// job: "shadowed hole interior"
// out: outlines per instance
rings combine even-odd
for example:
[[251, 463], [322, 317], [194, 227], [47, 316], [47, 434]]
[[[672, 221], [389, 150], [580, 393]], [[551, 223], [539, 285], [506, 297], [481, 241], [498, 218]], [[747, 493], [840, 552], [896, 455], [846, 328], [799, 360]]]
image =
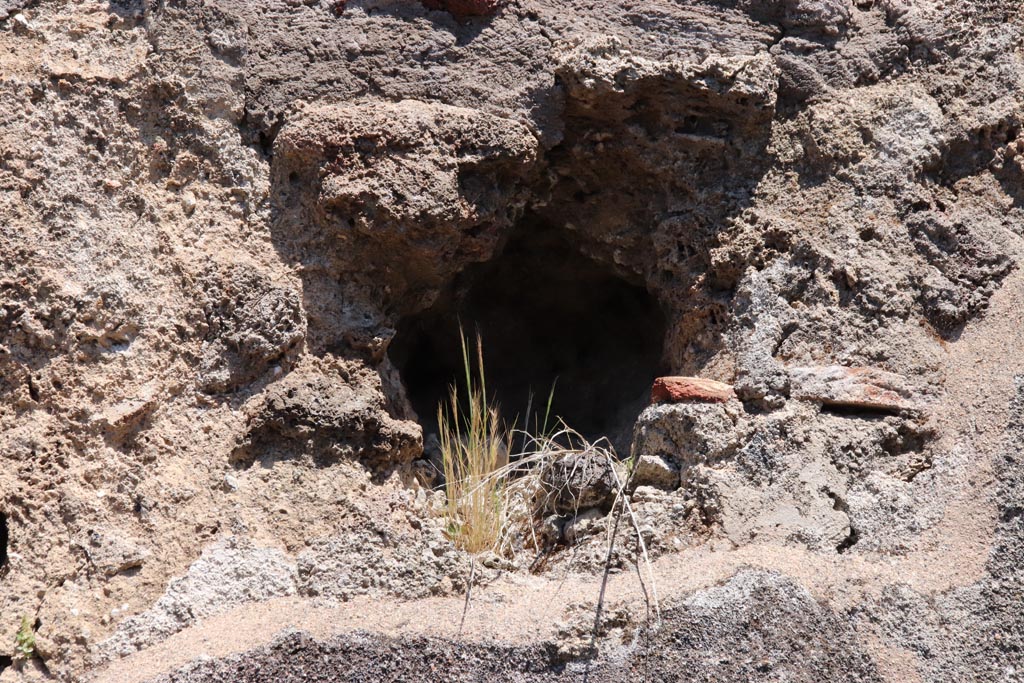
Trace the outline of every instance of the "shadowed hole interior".
[[5, 567], [8, 561], [8, 555], [9, 533], [6, 514], [0, 512], [0, 569]]
[[626, 281], [609, 268], [584, 257], [565, 237], [536, 221], [524, 221], [523, 228], [493, 261], [467, 269], [429, 310], [402, 320], [389, 353], [399, 369], [411, 403], [427, 433], [436, 430], [436, 407], [447, 397], [449, 385], [464, 373], [459, 336], [460, 323], [468, 336], [478, 331], [482, 337], [488, 394], [500, 403], [504, 419], [523, 428], [527, 405], [532, 405], [531, 430], [539, 414], [541, 418], [553, 385], [552, 413], [591, 440], [607, 435], [622, 456], [627, 453], [633, 422], [648, 398], [651, 382], [661, 372], [665, 319], [657, 302], [643, 287]]

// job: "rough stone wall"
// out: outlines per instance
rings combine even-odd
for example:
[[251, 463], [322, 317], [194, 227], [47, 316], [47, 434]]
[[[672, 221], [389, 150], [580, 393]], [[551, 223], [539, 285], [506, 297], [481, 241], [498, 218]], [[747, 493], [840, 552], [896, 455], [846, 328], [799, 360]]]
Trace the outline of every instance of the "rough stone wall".
[[[462, 600], [467, 583], [559, 582], [562, 573], [492, 556], [475, 569], [446, 536], [436, 494], [423, 487], [424, 435], [386, 350], [402, 317], [424, 310], [467, 268], [498, 255], [529, 212], [625, 280], [646, 287], [666, 312], [665, 363], [675, 375], [699, 375], [735, 386], [728, 402], [650, 407], [639, 419], [634, 447], [651, 473], [632, 496], [666, 607], [659, 629], [635, 599], [612, 609], [595, 660], [586, 648], [610, 519], [591, 512], [557, 522], [580, 542], [549, 560], [558, 571], [579, 572], [578, 594], [554, 600], [561, 629], [505, 649], [438, 632], [306, 638], [257, 651], [267, 666], [338, 677], [338, 652], [370, 681], [455, 667], [458, 676], [537, 680], [592, 669], [597, 681], [691, 670], [696, 680], [1016, 680], [1020, 670], [1020, 390], [1013, 377], [1024, 375], [1024, 20], [1017, 0], [510, 1], [438, 9], [398, 0], [0, 2], [0, 520], [0, 681], [118, 679], [117, 664], [152, 672], [147, 652], [217, 616], [273, 600]], [[233, 680], [260, 672], [241, 659], [192, 666], [169, 680]], [[36, 658], [8, 663], [23, 614], [36, 626]], [[381, 673], [382, 652], [427, 653]], [[638, 547], [627, 541], [613, 561], [629, 571]]]

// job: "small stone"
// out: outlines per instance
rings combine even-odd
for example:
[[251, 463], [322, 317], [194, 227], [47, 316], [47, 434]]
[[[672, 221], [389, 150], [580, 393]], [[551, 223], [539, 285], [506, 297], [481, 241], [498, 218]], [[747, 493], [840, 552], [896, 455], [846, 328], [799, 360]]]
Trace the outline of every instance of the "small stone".
[[195, 210], [197, 203], [196, 198], [192, 192], [187, 191], [182, 194], [182, 208], [186, 215], [191, 215]]
[[481, 564], [488, 569], [501, 570], [507, 570], [511, 569], [511, 564], [504, 558], [492, 551], [489, 551], [484, 553], [478, 558]]
[[145, 397], [126, 400], [108, 408], [101, 413], [93, 417], [92, 421], [110, 434], [124, 431], [133, 428], [153, 410], [156, 405], [152, 397]]
[[[634, 488], [631, 497], [631, 502], [637, 505], [656, 506], [665, 507], [668, 501], [672, 499], [672, 493], [663, 489], [647, 485], [642, 485]], [[652, 508], [648, 507], [648, 510]]]
[[237, 491], [239, 487], [239, 483], [237, 478], [231, 474], [225, 474], [223, 482], [223, 486], [225, 490], [230, 492]]
[[567, 544], [572, 544], [576, 542], [590, 531], [596, 521], [604, 517], [604, 515], [598, 508], [591, 508], [578, 514], [570, 521], [566, 523], [564, 531], [564, 539]]
[[559, 515], [550, 515], [543, 520], [540, 529], [540, 533], [544, 540], [552, 544], [560, 543], [563, 539], [565, 521], [563, 517]]
[[615, 490], [614, 475], [611, 464], [606, 456], [597, 452], [583, 452], [562, 456], [550, 464], [542, 477], [542, 483], [547, 493], [547, 507], [557, 513], [574, 513], [582, 509], [608, 505], [614, 496]]
[[668, 458], [657, 455], [640, 455], [637, 460], [632, 479], [633, 484], [637, 486], [650, 486], [660, 489], [670, 491], [677, 489], [680, 484], [680, 468]]
[[17, 13], [12, 17], [15, 33], [32, 33], [35, 29], [22, 13]]
[[91, 564], [106, 576], [113, 576], [117, 574], [141, 567], [147, 561], [151, 554], [147, 549], [143, 548], [139, 541], [124, 537], [117, 529], [101, 529], [92, 531], [87, 539], [81, 543], [82, 547], [86, 548]]
[[704, 378], [694, 377], [671, 376], [657, 378], [654, 382], [651, 394], [651, 403], [668, 402], [672, 403], [689, 402], [714, 402], [719, 403], [726, 402], [735, 397], [732, 385]]

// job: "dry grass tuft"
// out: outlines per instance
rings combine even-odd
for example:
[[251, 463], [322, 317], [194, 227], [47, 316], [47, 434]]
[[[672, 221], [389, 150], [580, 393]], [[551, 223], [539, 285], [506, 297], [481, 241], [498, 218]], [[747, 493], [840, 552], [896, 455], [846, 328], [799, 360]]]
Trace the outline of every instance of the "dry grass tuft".
[[[559, 419], [553, 429], [548, 429], [552, 398], [550, 394], [543, 425], [537, 424], [538, 436], [506, 427], [501, 421], [497, 404], [491, 402], [487, 395], [481, 341], [477, 336], [475, 359], [471, 360], [468, 340], [461, 336], [466, 388], [464, 402], [456, 385], [451, 388], [448, 405], [439, 407], [438, 419], [446, 488], [446, 514], [450, 536], [459, 547], [474, 554], [490, 551], [512, 558], [524, 550], [540, 551], [544, 544], [536, 537], [537, 521], [550, 502], [545, 498], [553, 494], [542, 485], [544, 471], [552, 463], [568, 455], [590, 454], [605, 457], [613, 474], [615, 491], [607, 540], [609, 563], [616, 544], [620, 521], [624, 519], [635, 534], [638, 548], [637, 567], [642, 587], [656, 616], [660, 621], [660, 606], [651, 563], [639, 523], [628, 496], [633, 462], [624, 477], [617, 468], [618, 459], [608, 439], [590, 442]], [[506, 446], [516, 439], [522, 451], [510, 459]], [[599, 622], [604, 595], [603, 581], [597, 616]]]
[[452, 386], [447, 407], [441, 406], [438, 411], [439, 436], [447, 491], [446, 512], [449, 533], [458, 546], [472, 554], [492, 550], [498, 543], [504, 524], [504, 508], [502, 499], [503, 479], [493, 475], [507, 463], [508, 430], [502, 425], [497, 405], [490, 403], [487, 397], [481, 341], [477, 336], [476, 355], [478, 379], [474, 379], [467, 340], [462, 336], [462, 348], [465, 374], [466, 400], [461, 401], [458, 386]]

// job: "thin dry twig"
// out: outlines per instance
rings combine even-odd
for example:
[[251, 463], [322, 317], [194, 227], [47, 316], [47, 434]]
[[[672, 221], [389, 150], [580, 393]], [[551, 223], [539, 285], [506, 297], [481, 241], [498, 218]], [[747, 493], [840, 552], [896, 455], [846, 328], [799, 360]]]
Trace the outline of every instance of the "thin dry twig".
[[[638, 520], [626, 492], [633, 476], [636, 461], [634, 460], [630, 468], [626, 484], [621, 483], [614, 467], [611, 468], [619, 492], [618, 495], [622, 497], [624, 510], [628, 513], [634, 529], [643, 560], [644, 567], [647, 569], [651, 584], [651, 592], [655, 614], [657, 619], [656, 624], [660, 624], [661, 614], [656, 584], [653, 572], [653, 568]], [[643, 582], [642, 575], [639, 570], [639, 561], [637, 566], [642, 588], [646, 596], [647, 592]]]
[[475, 575], [475, 565], [476, 567], [475, 557], [471, 557], [471, 572], [469, 577], [463, 611], [461, 616], [458, 633], [461, 635], [463, 630], [465, 619], [468, 612]]

